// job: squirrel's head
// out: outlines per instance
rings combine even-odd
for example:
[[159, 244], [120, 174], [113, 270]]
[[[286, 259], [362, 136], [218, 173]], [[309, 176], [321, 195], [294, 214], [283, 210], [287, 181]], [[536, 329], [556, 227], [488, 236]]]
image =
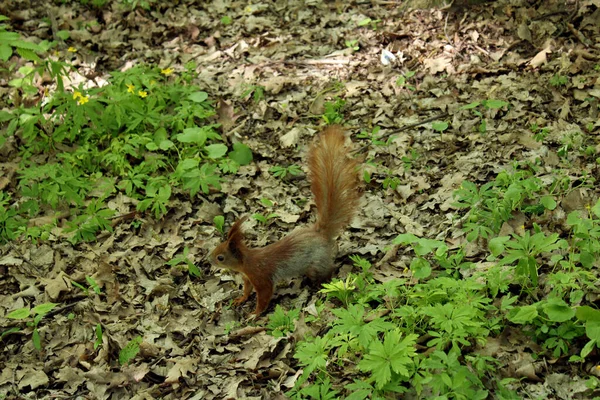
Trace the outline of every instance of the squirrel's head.
[[215, 266], [220, 268], [224, 268], [236, 271], [240, 271], [244, 263], [244, 259], [247, 249], [244, 242], [244, 236], [241, 227], [247, 217], [243, 217], [234, 223], [234, 224], [230, 229], [227, 236], [227, 240], [217, 246], [211, 253], [209, 258], [211, 263]]

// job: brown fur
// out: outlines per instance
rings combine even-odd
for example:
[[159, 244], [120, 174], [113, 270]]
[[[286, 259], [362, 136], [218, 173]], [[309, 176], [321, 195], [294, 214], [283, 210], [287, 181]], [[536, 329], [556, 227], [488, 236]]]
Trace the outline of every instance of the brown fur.
[[284, 238], [263, 248], [251, 249], [246, 247], [241, 226], [246, 217], [236, 221], [229, 231], [227, 240], [219, 245], [211, 254], [211, 262], [218, 267], [227, 268], [242, 273], [244, 282], [244, 294], [233, 302], [236, 306], [247, 300], [253, 288], [257, 291], [257, 303], [255, 314], [259, 315], [266, 309], [273, 294], [274, 284], [279, 280], [305, 275], [317, 280], [329, 279], [333, 271], [333, 260], [336, 249], [335, 238], [343, 228], [348, 225], [357, 210], [360, 197], [358, 191], [357, 162], [346, 157], [348, 152], [344, 144], [345, 138], [342, 128], [338, 126], [332, 126], [323, 131], [318, 142], [313, 143], [309, 151], [308, 160], [312, 190], [317, 208], [317, 220], [314, 226], [296, 229]]

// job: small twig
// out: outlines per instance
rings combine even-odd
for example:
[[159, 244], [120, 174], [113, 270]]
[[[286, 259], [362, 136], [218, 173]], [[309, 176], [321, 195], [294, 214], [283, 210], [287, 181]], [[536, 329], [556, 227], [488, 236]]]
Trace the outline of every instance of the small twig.
[[[440, 114], [426, 119], [412, 124], [406, 125], [396, 130], [387, 133], [376, 139], [381, 140], [389, 138], [391, 136], [399, 133], [422, 125], [436, 120], [445, 118], [450, 115], [447, 111], [444, 113]], [[369, 144], [363, 146], [356, 150], [351, 152], [355, 154], [362, 152], [371, 146], [370, 142]]]

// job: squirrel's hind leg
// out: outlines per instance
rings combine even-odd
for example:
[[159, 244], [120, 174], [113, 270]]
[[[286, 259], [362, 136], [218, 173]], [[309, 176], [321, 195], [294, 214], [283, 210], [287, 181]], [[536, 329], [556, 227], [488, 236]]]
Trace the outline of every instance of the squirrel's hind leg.
[[271, 299], [273, 295], [274, 286], [271, 280], [255, 280], [253, 283], [255, 289], [257, 293], [257, 304], [255, 312], [254, 312], [257, 316], [263, 313], [268, 306]]

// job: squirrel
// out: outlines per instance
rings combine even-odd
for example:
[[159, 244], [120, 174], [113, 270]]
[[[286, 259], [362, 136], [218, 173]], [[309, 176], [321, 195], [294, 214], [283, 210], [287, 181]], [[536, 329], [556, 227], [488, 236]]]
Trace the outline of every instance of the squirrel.
[[226, 240], [215, 248], [210, 255], [210, 261], [215, 266], [241, 272], [244, 284], [243, 295], [234, 300], [233, 304], [238, 307], [247, 300], [254, 288], [257, 294], [256, 316], [260, 315], [268, 306], [273, 294], [275, 283], [281, 280], [306, 275], [312, 280], [321, 281], [331, 278], [334, 267], [333, 261], [337, 250], [336, 237], [350, 222], [358, 208], [360, 198], [357, 168], [358, 162], [348, 157], [349, 151], [345, 144], [344, 130], [339, 126], [331, 126], [326, 128], [312, 144], [308, 152], [308, 160], [309, 176], [317, 212], [316, 221], [312, 226], [297, 228], [279, 241], [261, 248], [250, 248], [246, 246], [241, 226], [247, 217], [237, 220], [230, 229]]

